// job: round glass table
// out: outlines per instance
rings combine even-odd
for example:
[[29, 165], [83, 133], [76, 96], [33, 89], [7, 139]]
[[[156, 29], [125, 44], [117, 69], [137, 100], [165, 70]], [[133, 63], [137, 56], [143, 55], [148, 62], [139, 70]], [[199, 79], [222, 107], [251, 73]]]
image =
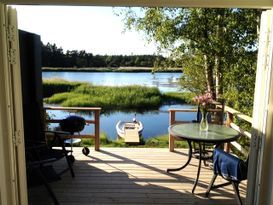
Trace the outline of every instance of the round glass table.
[[183, 169], [190, 163], [192, 156], [193, 152], [192, 151], [192, 144], [190, 143], [194, 142], [198, 143], [199, 147], [199, 164], [197, 172], [197, 176], [192, 191], [193, 194], [198, 182], [201, 168], [202, 154], [204, 151], [201, 144], [203, 143], [207, 143], [218, 146], [223, 143], [230, 142], [236, 140], [239, 136], [239, 132], [231, 128], [224, 125], [209, 124], [209, 128], [208, 131], [200, 131], [199, 127], [199, 123], [186, 123], [184, 124], [179, 124], [173, 125], [169, 127], [169, 134], [177, 138], [183, 139], [187, 141], [189, 146], [188, 157], [188, 158], [185, 164], [178, 168], [171, 169], [167, 169], [167, 172], [178, 171]]

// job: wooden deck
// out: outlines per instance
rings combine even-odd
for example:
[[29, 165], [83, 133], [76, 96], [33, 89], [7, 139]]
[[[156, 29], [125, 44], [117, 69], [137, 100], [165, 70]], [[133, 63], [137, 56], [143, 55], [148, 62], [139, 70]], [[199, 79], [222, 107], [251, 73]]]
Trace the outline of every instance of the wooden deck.
[[[73, 180], [68, 172], [62, 175], [62, 180], [56, 182], [50, 183], [60, 203], [64, 205], [81, 204], [79, 205], [96, 204], [149, 204], [153, 205], [160, 204], [184, 204], [182, 205], [195, 204], [206, 205], [210, 204], [219, 205], [232, 205], [236, 204], [235, 199], [231, 185], [211, 192], [210, 198], [206, 198], [204, 194], [212, 175], [212, 170], [208, 167], [202, 166], [199, 183], [193, 195], [191, 191], [197, 171], [197, 160], [193, 159], [189, 165], [184, 170], [168, 174], [166, 168], [173, 168], [177, 167], [186, 160], [186, 156], [187, 150], [180, 150], [173, 153], [164, 148], [101, 148], [100, 152], [91, 151], [89, 156], [84, 156], [81, 152], [81, 148], [74, 147], [74, 154], [76, 160], [73, 166], [76, 176]], [[29, 194], [30, 204], [53, 204], [47, 192], [43, 186], [29, 189]], [[246, 181], [240, 185], [241, 195], [244, 201], [246, 192]], [[62, 165], [66, 162], [62, 161], [57, 167]], [[224, 181], [219, 177], [218, 182]]]

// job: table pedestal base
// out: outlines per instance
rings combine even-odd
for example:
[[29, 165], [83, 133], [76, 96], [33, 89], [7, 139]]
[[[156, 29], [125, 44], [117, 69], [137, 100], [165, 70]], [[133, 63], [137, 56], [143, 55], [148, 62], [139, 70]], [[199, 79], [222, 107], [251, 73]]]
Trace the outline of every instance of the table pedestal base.
[[[174, 171], [179, 171], [185, 168], [190, 162], [192, 158], [192, 148], [191, 141], [189, 140], [187, 140], [189, 147], [188, 155], [188, 159], [186, 163], [180, 167], [178, 168], [167, 169], [167, 171], [168, 173]], [[195, 179], [194, 185], [192, 191], [193, 194], [194, 192], [194, 191], [197, 185], [199, 179], [201, 167], [202, 155], [203, 152], [202, 147], [200, 142], [198, 142], [199, 148], [199, 152], [200, 154], [199, 159], [199, 163], [198, 167], [196, 181]]]

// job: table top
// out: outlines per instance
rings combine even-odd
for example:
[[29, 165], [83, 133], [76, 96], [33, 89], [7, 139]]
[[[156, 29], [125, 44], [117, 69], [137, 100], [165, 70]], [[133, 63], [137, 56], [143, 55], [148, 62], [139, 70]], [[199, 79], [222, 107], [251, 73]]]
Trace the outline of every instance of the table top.
[[200, 131], [199, 127], [199, 123], [187, 123], [183, 124], [179, 124], [173, 125], [169, 127], [169, 133], [174, 136], [193, 141], [202, 142], [217, 143], [221, 143], [228, 142], [236, 140], [239, 136], [239, 132], [231, 128], [224, 125], [209, 124], [209, 128], [208, 131]]

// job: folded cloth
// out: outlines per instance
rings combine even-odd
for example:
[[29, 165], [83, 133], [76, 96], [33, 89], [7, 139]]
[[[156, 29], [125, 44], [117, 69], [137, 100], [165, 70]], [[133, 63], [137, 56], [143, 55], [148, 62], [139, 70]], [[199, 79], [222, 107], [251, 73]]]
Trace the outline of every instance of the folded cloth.
[[241, 181], [247, 178], [247, 163], [244, 161], [230, 154], [225, 152], [222, 150], [218, 148], [217, 147], [214, 151], [213, 158], [213, 165], [214, 173], [220, 175], [226, 179], [229, 180], [237, 181]]

